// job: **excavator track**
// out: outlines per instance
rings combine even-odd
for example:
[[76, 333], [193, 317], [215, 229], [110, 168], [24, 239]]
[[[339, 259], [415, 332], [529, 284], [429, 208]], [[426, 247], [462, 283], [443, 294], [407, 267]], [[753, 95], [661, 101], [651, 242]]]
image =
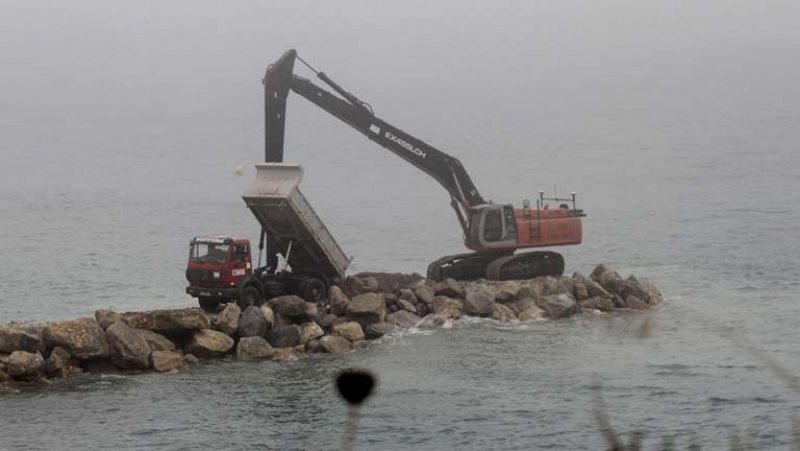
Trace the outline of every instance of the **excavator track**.
[[439, 281], [449, 277], [458, 280], [474, 280], [482, 278], [495, 280], [529, 279], [542, 276], [560, 276], [564, 269], [564, 258], [556, 252], [542, 251], [529, 252], [514, 255], [507, 251], [486, 253], [469, 253], [446, 256], [431, 263], [428, 267], [428, 279]]

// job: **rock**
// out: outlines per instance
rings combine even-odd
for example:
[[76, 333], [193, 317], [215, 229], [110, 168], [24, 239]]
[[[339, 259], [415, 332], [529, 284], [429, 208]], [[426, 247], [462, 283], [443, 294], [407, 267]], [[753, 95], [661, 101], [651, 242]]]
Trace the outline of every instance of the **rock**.
[[4, 394], [3, 393], [3, 383], [11, 379], [10, 378], [10, 377], [6, 371], [6, 368], [4, 364], [0, 363], [0, 395]]
[[423, 319], [415, 314], [404, 310], [399, 311], [386, 316], [386, 322], [392, 324], [393, 324], [400, 328], [406, 329], [415, 327]]
[[300, 325], [300, 344], [306, 345], [312, 340], [324, 336], [324, 331], [317, 323], [313, 322], [308, 322]]
[[623, 298], [625, 297], [624, 293], [623, 280], [618, 273], [605, 264], [601, 264], [596, 266], [591, 275], [591, 279], [598, 283], [607, 291], [620, 296]]
[[518, 299], [511, 303], [506, 305], [513, 310], [515, 314], [519, 315], [520, 314], [531, 306], [535, 306], [535, 302], [534, 298], [528, 297], [524, 297], [519, 299]]
[[168, 351], [156, 350], [151, 353], [150, 358], [150, 363], [153, 369], [159, 372], [175, 372], [184, 370], [188, 364], [184, 356], [172, 351]]
[[424, 317], [428, 315], [431, 311], [430, 306], [427, 304], [421, 301], [419, 301], [416, 305], [417, 313], [416, 311], [417, 316], [422, 317]]
[[444, 316], [436, 314], [429, 314], [422, 319], [417, 325], [417, 327], [423, 329], [427, 329], [441, 327], [449, 320]]
[[317, 304], [308, 302], [305, 305], [305, 309], [304, 313], [306, 320], [306, 321], [310, 321], [314, 318], [318, 316], [319, 312], [319, 308], [318, 308]]
[[346, 321], [346, 319], [338, 317], [332, 314], [327, 314], [317, 318], [316, 322], [321, 326], [325, 331], [330, 332], [335, 324], [338, 324]]
[[[644, 282], [632, 275], [622, 282], [622, 292], [618, 294], [627, 301], [628, 296], [634, 296], [649, 305], [654, 305], [661, 302], [661, 293], [646, 279], [642, 279]], [[644, 288], [646, 284], [649, 288]]]
[[522, 322], [544, 318], [546, 314], [546, 312], [534, 304], [532, 304], [518, 314], [518, 320]]
[[105, 309], [99, 309], [95, 311], [95, 318], [98, 324], [105, 330], [114, 323], [122, 320], [122, 315], [114, 311]]
[[444, 316], [448, 318], [452, 318], [456, 319], [461, 317], [463, 313], [463, 303], [459, 300], [447, 297], [448, 296], [436, 296], [432, 303], [431, 310], [436, 314]]
[[27, 332], [22, 328], [11, 325], [0, 325], [0, 353], [11, 353], [18, 350], [34, 353], [39, 351], [42, 346], [42, 340], [40, 336]]
[[272, 328], [276, 326], [276, 321], [274, 311], [268, 305], [264, 304], [259, 307], [267, 323], [267, 330], [271, 330]]
[[320, 340], [318, 339], [311, 339], [306, 345], [306, 352], [309, 353], [316, 353], [320, 352], [319, 345]]
[[415, 305], [407, 300], [401, 299], [402, 300], [398, 300], [398, 308], [412, 313], [417, 313], [417, 309]]
[[378, 323], [370, 324], [365, 331], [364, 330], [366, 339], [371, 340], [380, 338], [385, 335], [392, 333], [396, 330], [396, 326], [387, 322]]
[[234, 340], [229, 336], [221, 332], [209, 329], [204, 329], [193, 332], [190, 339], [185, 346], [185, 352], [201, 358], [212, 358], [219, 357], [230, 351], [234, 344]]
[[122, 321], [118, 321], [109, 326], [106, 332], [106, 338], [108, 343], [111, 363], [119, 368], [127, 370], [140, 370], [149, 368], [149, 358], [151, 351], [150, 345], [141, 335]]
[[376, 292], [379, 291], [379, 281], [374, 277], [363, 275], [358, 276], [348, 277], [347, 283], [350, 293], [356, 295], [366, 293]]
[[305, 352], [305, 347], [302, 345], [292, 347], [276, 348], [273, 351], [273, 359], [280, 361], [289, 360], [293, 360], [297, 358], [297, 356]]
[[366, 272], [357, 274], [352, 278], [367, 289], [360, 292], [369, 291], [375, 292], [392, 293], [400, 289], [414, 286], [424, 279], [416, 273], [410, 274], [378, 272]]
[[279, 326], [267, 332], [266, 338], [270, 345], [275, 348], [293, 347], [301, 344], [300, 341], [300, 335], [297, 327], [293, 325], [286, 326]]
[[249, 336], [240, 339], [236, 346], [235, 355], [238, 360], [255, 360], [268, 359], [272, 357], [274, 353], [274, 351], [272, 347], [264, 338], [256, 336]]
[[192, 365], [196, 365], [200, 363], [198, 358], [192, 354], [185, 354], [183, 357], [187, 364]]
[[219, 314], [211, 327], [230, 336], [234, 336], [237, 331], [240, 317], [242, 312], [240, 307], [235, 303], [232, 302], [227, 304]]
[[152, 351], [175, 351], [176, 349], [175, 343], [163, 335], [144, 329], [134, 329], [135, 332], [145, 339], [151, 350]]
[[613, 310], [615, 306], [611, 298], [605, 297], [596, 296], [590, 298], [579, 301], [581, 309], [589, 309], [598, 310], [604, 312], [608, 312]]
[[347, 317], [352, 320], [357, 322], [364, 328], [373, 323], [384, 322], [386, 314], [386, 307], [382, 296], [374, 293], [366, 293], [357, 296], [352, 299], [347, 310]]
[[71, 355], [80, 360], [103, 357], [107, 357], [109, 353], [108, 345], [105, 332], [93, 318], [81, 318], [80, 319], [50, 323], [44, 328], [44, 338], [49, 347], [60, 346], [67, 350]]
[[330, 313], [331, 313], [337, 316], [343, 316], [345, 315], [350, 302], [348, 298], [338, 286], [334, 285], [330, 289], [329, 295], [330, 303]]
[[353, 321], [338, 324], [333, 327], [333, 335], [341, 336], [352, 342], [360, 341], [365, 339], [365, 335], [360, 323]]
[[650, 307], [647, 303], [636, 296], [630, 294], [625, 300], [627, 307], [634, 310], [646, 310]]
[[267, 321], [259, 307], [251, 305], [246, 308], [240, 315], [236, 334], [240, 337], [258, 336], [263, 337], [267, 331]]
[[31, 353], [26, 351], [15, 351], [10, 354], [5, 363], [6, 368], [5, 370], [11, 378], [18, 380], [31, 380], [38, 379], [42, 374], [45, 368], [45, 361], [40, 352]]
[[[573, 279], [575, 287], [576, 299], [581, 300], [593, 297], [603, 297], [610, 298], [611, 294], [606, 291], [600, 284], [593, 280], [578, 273], [573, 274]], [[580, 289], [582, 297], [584, 295], [582, 291], [584, 287], [586, 291], [585, 297], [582, 299], [577, 296]]]
[[391, 293], [380, 293], [384, 301], [385, 307], [386, 305], [387, 310], [394, 311], [398, 309], [397, 302], [398, 304], [398, 297]]
[[285, 318], [294, 323], [298, 323], [308, 321], [309, 319], [306, 315], [306, 302], [298, 296], [292, 295], [286, 295], [274, 298], [269, 301], [271, 307], [277, 315]]
[[650, 299], [647, 300], [647, 303], [651, 305], [656, 305], [663, 302], [663, 295], [650, 280], [646, 278], [641, 277], [637, 279], [643, 289], [650, 295]]
[[326, 335], [319, 340], [319, 350], [325, 353], [344, 353], [350, 351], [352, 348], [352, 343], [348, 340], [340, 336], [330, 335]]
[[466, 287], [464, 296], [463, 309], [465, 313], [470, 315], [486, 317], [491, 315], [494, 309], [495, 301], [494, 293], [485, 285], [481, 284], [471, 284]]
[[434, 288], [428, 285], [423, 284], [418, 286], [413, 290], [418, 300], [430, 306], [432, 303], [435, 296]]
[[492, 313], [490, 317], [495, 320], [502, 322], [509, 322], [517, 319], [517, 318], [513, 310], [509, 307], [505, 305], [497, 303], [494, 306]]
[[546, 293], [547, 277], [539, 277], [529, 281], [521, 287], [517, 294], [517, 299], [529, 298], [534, 299], [544, 296]]
[[453, 298], [462, 298], [464, 295], [464, 289], [460, 283], [455, 280], [451, 278], [447, 278], [435, 284], [434, 291], [436, 295], [445, 296]]
[[504, 281], [500, 284], [494, 287], [494, 295], [496, 302], [504, 303], [508, 303], [513, 301], [516, 299], [521, 287], [520, 283], [511, 279], [510, 281]]
[[403, 288], [399, 290], [398, 301], [406, 301], [412, 304], [416, 304], [418, 301], [417, 297], [414, 293], [414, 291], [408, 288]]
[[198, 330], [207, 329], [211, 326], [208, 316], [199, 308], [187, 308], [185, 309], [163, 310], [157, 310], [146, 312], [123, 313], [123, 320], [131, 327], [137, 329], [144, 329], [163, 334], [173, 335], [186, 334]]
[[69, 362], [71, 357], [68, 351], [57, 345], [51, 352], [45, 363], [45, 374], [55, 374], [62, 377]]
[[555, 319], [566, 318], [571, 316], [580, 312], [580, 306], [571, 294], [563, 293], [562, 294], [550, 295], [540, 298], [536, 300], [536, 305], [545, 311], [548, 317]]

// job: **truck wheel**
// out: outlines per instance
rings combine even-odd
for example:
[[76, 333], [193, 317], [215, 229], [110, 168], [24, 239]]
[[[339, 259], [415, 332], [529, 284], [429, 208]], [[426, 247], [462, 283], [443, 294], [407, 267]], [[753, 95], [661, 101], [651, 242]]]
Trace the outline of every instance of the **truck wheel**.
[[316, 303], [325, 298], [326, 294], [326, 288], [324, 283], [318, 279], [311, 278], [304, 281], [301, 286], [301, 297], [307, 302]]
[[248, 307], [252, 305], [260, 305], [262, 302], [262, 297], [259, 291], [255, 286], [249, 286], [244, 289], [241, 296], [237, 302], [242, 311], [243, 311]]
[[199, 297], [198, 300], [200, 306], [203, 310], [211, 312], [218, 310], [219, 305], [218, 301], [212, 298], [203, 297]]

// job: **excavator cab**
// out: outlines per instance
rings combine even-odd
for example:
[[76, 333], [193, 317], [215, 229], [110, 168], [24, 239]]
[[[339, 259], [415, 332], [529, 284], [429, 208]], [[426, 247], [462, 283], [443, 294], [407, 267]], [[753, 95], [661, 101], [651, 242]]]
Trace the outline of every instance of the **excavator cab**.
[[517, 241], [517, 225], [514, 214], [514, 209], [512, 205], [484, 204], [470, 209], [469, 220], [469, 229], [466, 243], [469, 248], [476, 250], [516, 247]]

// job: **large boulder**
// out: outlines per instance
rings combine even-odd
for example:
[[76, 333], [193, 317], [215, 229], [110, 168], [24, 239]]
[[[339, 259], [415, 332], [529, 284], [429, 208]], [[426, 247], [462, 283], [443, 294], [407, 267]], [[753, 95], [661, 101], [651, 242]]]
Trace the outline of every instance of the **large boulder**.
[[625, 300], [627, 307], [633, 310], [646, 310], [650, 307], [647, 303], [636, 296], [632, 295], [628, 295], [628, 296]]
[[387, 322], [378, 323], [370, 324], [364, 332], [366, 339], [371, 340], [380, 338], [395, 331], [398, 328], [395, 325]]
[[435, 284], [434, 291], [436, 295], [445, 296], [453, 298], [462, 298], [464, 295], [464, 289], [461, 283], [451, 278], [447, 278]]
[[111, 325], [117, 322], [122, 320], [122, 315], [119, 313], [111, 310], [105, 309], [100, 309], [95, 311], [95, 318], [99, 326], [105, 330]]
[[[424, 279], [418, 274], [414, 273], [410, 274], [398, 273], [376, 272], [366, 272], [357, 274], [352, 277], [352, 282], [365, 285], [368, 291], [388, 293], [392, 293], [400, 289], [414, 286]], [[353, 287], [356, 292], [358, 287]]]
[[524, 297], [516, 300], [506, 305], [513, 310], [515, 314], [520, 315], [524, 311], [530, 307], [535, 305], [535, 299], [530, 297]]
[[350, 351], [352, 348], [352, 343], [348, 340], [340, 336], [332, 335], [326, 335], [319, 340], [318, 351], [326, 353], [344, 353]]
[[49, 375], [63, 376], [65, 369], [70, 362], [71, 358], [68, 351], [59, 346], [55, 346], [45, 361], [45, 373]]
[[401, 299], [397, 301], [397, 309], [407, 311], [415, 314], [417, 313], [417, 309], [415, 305], [411, 302], [404, 299]]
[[650, 297], [647, 301], [648, 304], [653, 305], [660, 304], [663, 300], [663, 295], [650, 280], [646, 278], [641, 277], [636, 279], [641, 286], [650, 296]]
[[348, 321], [344, 318], [338, 317], [332, 314], [326, 314], [318, 317], [315, 322], [321, 326], [326, 332], [331, 332], [334, 325]]
[[398, 301], [406, 301], [412, 304], [416, 304], [418, 301], [417, 297], [412, 289], [407, 288], [403, 288], [399, 290]]
[[649, 305], [655, 305], [661, 302], [661, 294], [650, 281], [644, 278], [640, 279], [632, 275], [631, 275], [622, 282], [622, 293], [617, 293], [627, 301], [628, 296], [634, 296]]
[[550, 295], [540, 298], [536, 300], [536, 305], [546, 312], [548, 317], [555, 319], [557, 319], [569, 317], [580, 312], [580, 306], [571, 294], [563, 293], [562, 294]]
[[211, 325], [208, 317], [202, 309], [198, 308], [187, 308], [185, 309], [163, 310], [157, 310], [146, 312], [132, 312], [123, 314], [123, 319], [130, 327], [138, 329], [144, 329], [159, 333], [171, 335], [178, 335], [190, 333], [197, 330], [208, 329]]
[[422, 319], [415, 314], [404, 310], [400, 310], [394, 313], [393, 313], [386, 316], [386, 322], [394, 325], [400, 328], [406, 329], [415, 327]]
[[596, 310], [604, 312], [612, 311], [615, 307], [614, 303], [611, 298], [607, 297], [596, 296], [586, 299], [578, 301], [582, 309]]
[[45, 361], [42, 355], [37, 350], [34, 354], [26, 351], [13, 351], [5, 361], [6, 371], [13, 379], [22, 380], [31, 380], [36, 379], [41, 376], [45, 368]]
[[317, 323], [313, 322], [308, 322], [300, 325], [300, 344], [306, 345], [312, 340], [323, 336], [325, 332]]
[[600, 264], [595, 267], [590, 276], [591, 279], [598, 283], [607, 291], [618, 295], [624, 298], [623, 278], [619, 274], [608, 265], [604, 264]]
[[360, 341], [365, 339], [365, 335], [363, 329], [359, 323], [354, 321], [342, 323], [333, 326], [333, 335], [340, 336], [352, 342]]
[[230, 336], [235, 335], [237, 331], [240, 317], [242, 312], [240, 307], [235, 303], [228, 303], [219, 314], [213, 324], [213, 328]]
[[449, 319], [442, 315], [432, 313], [426, 316], [418, 323], [417, 327], [423, 329], [429, 329], [444, 326]]
[[238, 360], [255, 360], [268, 359], [272, 357], [274, 353], [274, 351], [272, 347], [264, 338], [256, 336], [249, 336], [240, 339], [236, 346], [235, 355]]
[[263, 337], [267, 331], [267, 321], [259, 307], [251, 305], [246, 308], [241, 314], [239, 318], [236, 334], [240, 337], [258, 336]]
[[291, 325], [286, 326], [279, 326], [267, 332], [266, 339], [273, 348], [281, 348], [294, 347], [300, 345], [300, 334], [297, 326]]
[[298, 296], [292, 295], [278, 296], [270, 300], [269, 303], [274, 312], [281, 317], [284, 318], [293, 323], [300, 323], [308, 321], [309, 319], [306, 313], [306, 302]]
[[150, 358], [150, 363], [153, 369], [159, 372], [172, 372], [184, 370], [188, 364], [184, 356], [176, 352], [156, 350], [151, 353]]
[[109, 326], [105, 333], [109, 348], [110, 358], [112, 363], [119, 368], [129, 370], [140, 370], [149, 368], [149, 358], [151, 351], [150, 345], [136, 330], [130, 327], [122, 321], [118, 321]]
[[42, 341], [40, 336], [30, 333], [19, 327], [11, 325], [0, 325], [0, 353], [11, 353], [18, 350], [34, 353], [41, 349]]
[[176, 349], [175, 343], [163, 335], [144, 329], [134, 329], [134, 331], [142, 337], [148, 344], [152, 352], [153, 351], [175, 351]]
[[535, 304], [531, 304], [526, 308], [519, 313], [517, 317], [519, 321], [523, 322], [532, 320], [536, 320], [544, 318], [546, 316], [546, 312]]
[[202, 358], [210, 358], [219, 357], [230, 351], [234, 344], [234, 340], [229, 336], [221, 332], [209, 329], [202, 329], [194, 332], [191, 336], [185, 347], [186, 353]]
[[541, 297], [547, 294], [547, 287], [548, 277], [537, 277], [537, 278], [530, 280], [521, 285], [520, 289], [517, 293], [516, 299], [520, 299], [528, 298], [535, 299]]
[[421, 284], [414, 289], [414, 293], [418, 300], [430, 306], [436, 294], [434, 288], [429, 285], [425, 284]]
[[500, 322], [508, 322], [518, 319], [514, 312], [511, 308], [503, 304], [498, 303], [494, 305], [494, 308], [490, 316], [491, 318]]
[[80, 319], [50, 323], [44, 329], [44, 338], [49, 348], [60, 346], [67, 350], [74, 357], [81, 360], [104, 357], [109, 355], [108, 345], [105, 332], [93, 318], [80, 318]]
[[329, 295], [330, 305], [330, 313], [339, 316], [343, 316], [346, 314], [350, 301], [340, 287], [334, 285], [330, 287]]
[[579, 273], [574, 273], [573, 277], [575, 296], [577, 300], [582, 300], [594, 297], [603, 297], [610, 298], [611, 294], [604, 289], [599, 283]]
[[375, 323], [384, 322], [386, 314], [386, 307], [382, 296], [374, 293], [366, 293], [357, 296], [352, 299], [347, 310], [347, 317], [352, 320], [358, 322], [363, 328]]
[[466, 287], [464, 297], [463, 308], [465, 313], [469, 315], [486, 317], [491, 315], [494, 309], [495, 303], [495, 295], [486, 285], [480, 284], [471, 284]]
[[271, 330], [272, 328], [276, 326], [276, 320], [274, 312], [270, 306], [263, 304], [259, 307], [267, 323], [267, 330]]
[[550, 295], [567, 294], [572, 295], [574, 292], [574, 281], [569, 277], [556, 277], [548, 276], [544, 278], [545, 288], [545, 294]]
[[450, 318], [456, 319], [461, 317], [463, 313], [463, 304], [460, 300], [451, 298], [446, 296], [436, 296], [432, 302], [431, 309], [435, 314]]
[[520, 283], [518, 281], [510, 280], [508, 281], [504, 281], [499, 284], [494, 286], [492, 291], [493, 291], [496, 302], [504, 303], [509, 303], [516, 299], [521, 287]]

